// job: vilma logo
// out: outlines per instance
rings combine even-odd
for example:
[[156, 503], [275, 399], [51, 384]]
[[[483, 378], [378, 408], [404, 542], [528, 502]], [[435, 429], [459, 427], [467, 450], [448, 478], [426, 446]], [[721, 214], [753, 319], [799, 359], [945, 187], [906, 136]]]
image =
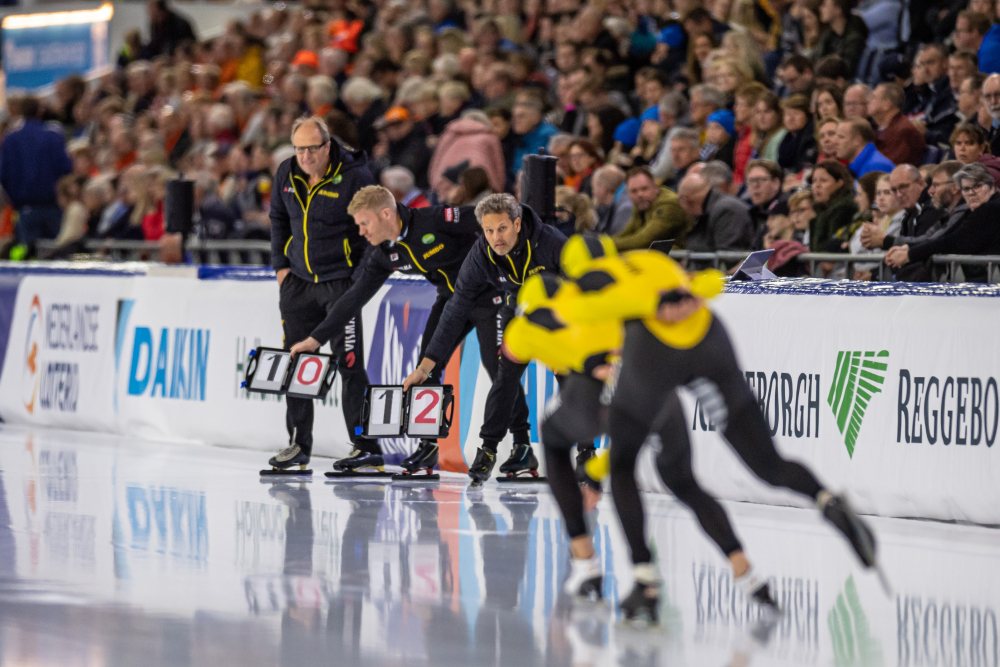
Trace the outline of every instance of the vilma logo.
[[833, 382], [827, 400], [835, 416], [838, 428], [844, 439], [849, 456], [853, 459], [853, 453], [869, 401], [875, 394], [880, 393], [885, 379], [889, 352], [885, 350], [877, 351], [839, 351]]

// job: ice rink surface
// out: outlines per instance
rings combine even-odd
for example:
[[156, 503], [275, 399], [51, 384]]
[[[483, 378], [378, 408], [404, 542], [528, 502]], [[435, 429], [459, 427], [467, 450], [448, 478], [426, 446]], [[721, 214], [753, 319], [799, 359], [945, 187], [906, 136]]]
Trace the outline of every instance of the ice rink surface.
[[[545, 484], [502, 486], [492, 482], [475, 492], [457, 475], [433, 484], [325, 481], [330, 461], [317, 458], [311, 482], [261, 481], [258, 472], [267, 455], [243, 450], [156, 443], [79, 432], [33, 431], [0, 426], [0, 665], [118, 666], [191, 665], [456, 665], [847, 665], [994, 666], [1000, 664], [1000, 529], [910, 520], [871, 518], [893, 589], [887, 594], [814, 511], [735, 503], [725, 504], [758, 571], [768, 576], [785, 614], [762, 641], [758, 613], [733, 586], [725, 561], [701, 533], [690, 514], [670, 498], [647, 495], [648, 532], [655, 543], [664, 584], [660, 628], [640, 631], [620, 625], [614, 605], [570, 606], [559, 590], [567, 572], [568, 548], [555, 504]], [[598, 507], [595, 533], [606, 573], [605, 596], [615, 602], [631, 588], [629, 559], [609, 498]]]

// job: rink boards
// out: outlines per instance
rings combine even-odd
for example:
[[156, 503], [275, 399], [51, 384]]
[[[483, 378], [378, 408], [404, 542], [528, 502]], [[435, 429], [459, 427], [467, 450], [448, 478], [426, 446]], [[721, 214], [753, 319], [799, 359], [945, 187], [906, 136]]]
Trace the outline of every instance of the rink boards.
[[[809, 463], [832, 487], [848, 489], [862, 512], [1000, 524], [1000, 472], [998, 439], [1000, 356], [993, 341], [1000, 324], [996, 287], [910, 286], [814, 281], [778, 282], [731, 286], [714, 306], [733, 338], [742, 367], [783, 453]], [[119, 433], [157, 439], [200, 442], [270, 451], [285, 441], [283, 404], [276, 398], [246, 394], [240, 387], [248, 350], [282, 342], [274, 275], [264, 270], [189, 269], [164, 275], [136, 264], [117, 272], [51, 266], [30, 270], [6, 266], [0, 276], [0, 417], [7, 422]], [[364, 361], [373, 384], [395, 384], [415, 366], [421, 334], [435, 296], [433, 288], [423, 281], [393, 278], [364, 309], [362, 330], [347, 334], [352, 347], [363, 341]], [[697, 470], [710, 488], [725, 499], [797, 505], [795, 498], [766, 488], [752, 477], [719, 438], [717, 419], [686, 396]], [[448, 364], [445, 381], [456, 387], [456, 425], [442, 447], [443, 467], [462, 472], [474, 456], [489, 380], [480, 366], [477, 339], [471, 335]], [[337, 385], [317, 411], [315, 453], [339, 458], [349, 452]], [[553, 376], [532, 364], [524, 379], [536, 442], [538, 417], [556, 388]], [[382, 442], [390, 459], [405, 456], [415, 444], [399, 438]], [[660, 490], [647, 451], [639, 472], [646, 488]]]

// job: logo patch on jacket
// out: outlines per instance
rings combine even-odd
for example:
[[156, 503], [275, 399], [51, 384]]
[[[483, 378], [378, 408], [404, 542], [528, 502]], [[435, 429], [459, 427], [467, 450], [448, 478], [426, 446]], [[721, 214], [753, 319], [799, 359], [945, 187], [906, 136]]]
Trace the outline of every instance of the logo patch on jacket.
[[436, 239], [435, 235], [431, 233], [427, 233], [422, 236], [421, 240], [424, 245], [429, 245], [433, 243]]
[[445, 245], [442, 243], [435, 246], [423, 254], [422, 258], [426, 260], [439, 252], [444, 249]]
[[339, 193], [323, 190], [319, 190], [316, 194], [326, 197], [331, 198], [335, 198], [333, 199], [339, 198]]
[[444, 217], [446, 222], [453, 223], [458, 223], [460, 216], [460, 209], [456, 207], [451, 208], [446, 208], [444, 211]]
[[390, 261], [395, 262], [399, 260], [399, 256], [398, 253], [390, 253], [389, 258], [390, 256]]

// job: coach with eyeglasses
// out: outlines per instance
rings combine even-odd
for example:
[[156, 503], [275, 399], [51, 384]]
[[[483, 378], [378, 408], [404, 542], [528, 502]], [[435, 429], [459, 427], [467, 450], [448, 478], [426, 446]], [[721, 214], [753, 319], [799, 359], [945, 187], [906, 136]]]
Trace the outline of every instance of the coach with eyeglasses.
[[[332, 138], [326, 123], [319, 117], [305, 117], [294, 121], [291, 134], [295, 155], [279, 165], [273, 185], [270, 208], [272, 260], [279, 286], [279, 304], [286, 347], [309, 336], [349, 287], [352, 274], [367, 246], [347, 210], [354, 195], [362, 187], [374, 184], [364, 153], [350, 149]], [[362, 406], [368, 382], [364, 360], [361, 316], [355, 318], [332, 341], [342, 382], [342, 405], [349, 436], [356, 450], [378, 451], [376, 442], [354, 436], [354, 427], [360, 424]], [[313, 404], [311, 400], [287, 397], [286, 423], [289, 435], [289, 445], [270, 460], [270, 465], [283, 468], [308, 462], [312, 450]]]

